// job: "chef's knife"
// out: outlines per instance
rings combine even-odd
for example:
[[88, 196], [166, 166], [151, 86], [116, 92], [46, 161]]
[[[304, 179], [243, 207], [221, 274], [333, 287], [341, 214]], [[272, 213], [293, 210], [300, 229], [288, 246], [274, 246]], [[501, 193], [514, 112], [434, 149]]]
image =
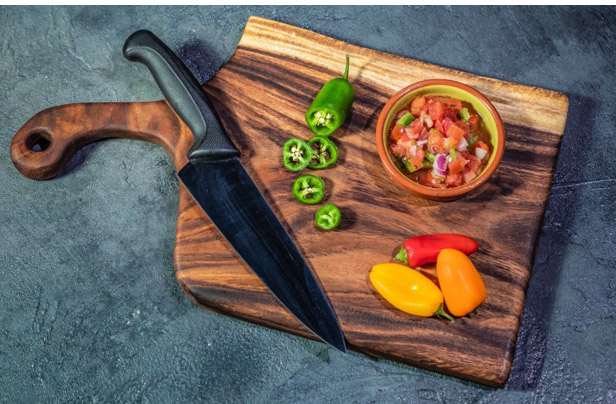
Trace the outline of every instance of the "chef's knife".
[[307, 263], [241, 164], [238, 151], [224, 132], [201, 86], [185, 65], [159, 38], [149, 31], [142, 30], [134, 33], [127, 39], [123, 49], [124, 56], [129, 60], [141, 62], [147, 66], [168, 102], [191, 130], [195, 141], [188, 153], [189, 162], [179, 171], [179, 178], [213, 223], [239, 255], [286, 308], [317, 337], [341, 351], [346, 352], [344, 338], [337, 318], [329, 302]]

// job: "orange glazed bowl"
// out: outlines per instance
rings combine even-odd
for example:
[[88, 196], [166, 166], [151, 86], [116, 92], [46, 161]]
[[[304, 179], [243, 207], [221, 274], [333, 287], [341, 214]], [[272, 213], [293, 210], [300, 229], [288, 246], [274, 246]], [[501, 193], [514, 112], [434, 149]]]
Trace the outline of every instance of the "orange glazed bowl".
[[[440, 79], [433, 79], [415, 83], [404, 88], [394, 95], [385, 105], [378, 119], [376, 130], [376, 143], [380, 159], [385, 169], [395, 182], [407, 191], [417, 196], [428, 199], [444, 201], [457, 199], [485, 183], [493, 174], [502, 160], [505, 146], [505, 135], [502, 121], [495, 107], [483, 94], [471, 87], [455, 81]], [[389, 149], [387, 137], [391, 127], [395, 124], [394, 117], [409, 105], [411, 100], [421, 95], [432, 95], [452, 97], [470, 103], [480, 116], [489, 135], [493, 148], [489, 160], [479, 175], [469, 182], [457, 187], [441, 189], [428, 187], [415, 182], [406, 176], [398, 167]]]

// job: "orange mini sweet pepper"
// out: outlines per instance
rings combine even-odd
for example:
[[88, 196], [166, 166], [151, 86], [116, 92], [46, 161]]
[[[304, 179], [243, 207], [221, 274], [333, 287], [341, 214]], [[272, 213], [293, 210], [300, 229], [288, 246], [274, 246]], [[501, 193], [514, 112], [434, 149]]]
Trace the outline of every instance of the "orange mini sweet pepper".
[[439, 254], [437, 260], [437, 277], [449, 312], [456, 316], [463, 316], [473, 311], [486, 300], [486, 290], [485, 285], [479, 273], [469, 258], [463, 252], [452, 249], [443, 249]]
[[430, 317], [435, 315], [442, 316], [454, 322], [454, 319], [443, 310], [443, 295], [437, 286], [429, 279], [418, 271], [402, 265], [393, 263], [375, 265], [370, 274], [370, 279], [373, 285], [380, 294], [391, 304], [398, 309], [407, 313], [424, 317]]

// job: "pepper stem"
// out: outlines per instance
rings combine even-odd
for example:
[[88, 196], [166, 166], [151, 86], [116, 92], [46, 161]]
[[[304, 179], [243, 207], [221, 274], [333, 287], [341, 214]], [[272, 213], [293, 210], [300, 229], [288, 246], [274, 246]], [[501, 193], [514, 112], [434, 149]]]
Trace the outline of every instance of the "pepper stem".
[[343, 80], [344, 79], [348, 81], [349, 67], [349, 56], [347, 53], [346, 58], [346, 64], [345, 71], [343, 76]]
[[405, 247], [401, 247], [400, 251], [398, 253], [394, 258], [407, 264], [408, 266], [408, 260], [407, 251], [403, 248]]
[[454, 322], [455, 320], [454, 318], [444, 311], [444, 308], [442, 302], [439, 307], [435, 312], [433, 315], [439, 316], [443, 317], [447, 319], [451, 322]]

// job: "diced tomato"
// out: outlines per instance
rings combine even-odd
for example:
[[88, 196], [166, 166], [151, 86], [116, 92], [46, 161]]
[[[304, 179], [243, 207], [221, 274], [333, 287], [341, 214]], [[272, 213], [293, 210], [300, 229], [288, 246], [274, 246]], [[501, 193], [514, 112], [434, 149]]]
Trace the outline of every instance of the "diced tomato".
[[445, 114], [446, 118], [448, 118], [452, 120], [454, 120], [458, 119], [457, 111], [456, 111], [452, 109], [447, 109]]
[[397, 154], [401, 156], [408, 156], [412, 147], [417, 143], [413, 140], [408, 141], [404, 141], [404, 137], [394, 145], [392, 145], [392, 151]]
[[425, 150], [422, 148], [418, 148], [415, 155], [418, 160], [423, 161], [425, 157]]
[[434, 128], [438, 130], [442, 133], [444, 133], [442, 120], [438, 120], [434, 122]]
[[438, 188], [442, 189], [447, 188], [446, 184], [444, 183], [445, 179], [444, 177], [436, 176], [432, 175], [432, 171], [430, 170], [427, 176], [429, 180], [430, 186], [434, 188]]
[[425, 174], [422, 173], [419, 178], [419, 183], [428, 187], [437, 188], [447, 188], [447, 185], [446, 185], [442, 183], [443, 179], [444, 178], [435, 178], [432, 174], [432, 170], [424, 170]]
[[433, 121], [434, 121], [443, 119], [446, 111], [446, 108], [444, 103], [437, 101], [429, 104], [428, 112], [430, 117]]
[[443, 135], [435, 131], [431, 131], [428, 137], [428, 149], [434, 152], [441, 153], [446, 151], [448, 149], [445, 147]]
[[460, 126], [456, 125], [450, 125], [446, 133], [447, 138], [448, 137], [454, 137], [458, 139], [459, 141], [464, 136], [465, 132]]
[[425, 152], [422, 148], [418, 148], [415, 155], [410, 161], [411, 166], [416, 170], [422, 168], [423, 168], [423, 160], [425, 156]]
[[456, 161], [451, 161], [448, 165], [448, 169], [450, 174], [456, 174], [460, 173], [463, 169], [464, 168], [457, 159]]
[[462, 181], [462, 175], [458, 173], [457, 174], [453, 174], [447, 175], [445, 183], [448, 187], [453, 187], [460, 186]]
[[448, 149], [456, 149], [458, 146], [461, 140], [456, 137], [449, 137], [445, 139], [445, 147]]
[[425, 97], [416, 97], [411, 103], [410, 112], [415, 116], [419, 116], [421, 112], [423, 106], [425, 105], [426, 101]]
[[418, 119], [417, 119], [411, 123], [410, 128], [410, 132], [412, 136], [413, 134], [415, 138], [419, 136], [423, 130], [424, 128], [422, 122]]
[[475, 172], [468, 167], [466, 167], [462, 172], [462, 177], [465, 183], [467, 183], [473, 180], [477, 175]]
[[405, 134], [404, 128], [400, 125], [395, 125], [391, 132], [390, 136], [389, 137], [391, 141], [396, 142]]
[[445, 118], [442, 122], [442, 124], [443, 130], [440, 132], [445, 133], [446, 133], [450, 126], [452, 125], [453, 121], [453, 120], [449, 118]]
[[470, 138], [470, 129], [468, 124], [462, 120], [458, 120], [453, 123], [464, 131], [464, 136], [468, 141]]
[[[431, 171], [425, 170], [419, 171], [417, 176], [419, 184], [426, 186], [430, 186], [431, 175]], [[430, 177], [427, 176], [430, 174]]]
[[474, 156], [469, 156], [467, 167], [471, 169], [475, 174], [479, 174], [479, 173], [481, 169], [481, 160]]
[[400, 142], [399, 140], [399, 142], [391, 144], [390, 147], [390, 151], [391, 149], [392, 153], [398, 156], [405, 156], [408, 152], [408, 142]]
[[460, 110], [462, 107], [462, 101], [456, 99], [444, 97], [438, 97], [437, 100], [445, 104], [446, 108], [455, 110], [456, 112]]
[[452, 161], [448, 164], [449, 173], [452, 174], [457, 174], [461, 172], [465, 167], [468, 162], [467, 160], [460, 156], [458, 156], [456, 160]]
[[462, 102], [461, 100], [453, 99], [449, 99], [449, 100], [446, 104], [449, 109], [452, 109], [456, 111], [460, 111], [462, 108]]
[[435, 183], [434, 176], [432, 175], [432, 171], [428, 171], [426, 175], [425, 176], [425, 183], [424, 185], [430, 186]]
[[481, 118], [479, 115], [474, 115], [469, 118], [469, 122], [470, 130], [472, 130], [474, 131], [478, 129]]

